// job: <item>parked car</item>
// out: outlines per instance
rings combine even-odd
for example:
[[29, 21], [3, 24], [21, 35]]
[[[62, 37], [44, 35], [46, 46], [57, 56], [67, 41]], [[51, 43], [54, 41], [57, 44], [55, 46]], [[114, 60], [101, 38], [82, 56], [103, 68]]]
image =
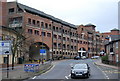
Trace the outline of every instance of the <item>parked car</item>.
[[92, 56], [91, 59], [96, 59], [100, 58], [100, 56]]
[[83, 56], [80, 58], [85, 59], [86, 59], [86, 56]]
[[80, 58], [80, 56], [75, 56], [74, 58], [75, 60], [79, 60]]
[[80, 63], [82, 64], [75, 64], [75, 65], [70, 68], [72, 68], [71, 71], [71, 78], [84, 77], [85, 77], [89, 78], [90, 74], [90, 69], [89, 65], [85, 63]]

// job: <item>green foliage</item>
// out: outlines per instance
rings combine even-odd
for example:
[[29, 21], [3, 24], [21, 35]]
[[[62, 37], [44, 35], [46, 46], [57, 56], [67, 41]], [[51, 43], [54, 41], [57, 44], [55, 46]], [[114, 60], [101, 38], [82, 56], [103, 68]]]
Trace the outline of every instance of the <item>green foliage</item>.
[[108, 55], [104, 56], [102, 56], [102, 60], [104, 61], [108, 61]]

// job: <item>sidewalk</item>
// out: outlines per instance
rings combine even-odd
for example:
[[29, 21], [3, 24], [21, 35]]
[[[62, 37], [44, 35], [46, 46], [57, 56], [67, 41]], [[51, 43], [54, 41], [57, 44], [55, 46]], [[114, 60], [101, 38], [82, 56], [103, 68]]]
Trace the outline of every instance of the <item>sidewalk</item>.
[[96, 62], [94, 63], [97, 65], [107, 67], [115, 69], [120, 69], [116, 66], [109, 65], [107, 64], [103, 64], [101, 61], [101, 59]]
[[[35, 76], [35, 75], [38, 75], [48, 70], [52, 67], [52, 65], [49, 60], [49, 62], [45, 62], [43, 65], [41, 63], [39, 67], [39, 72], [26, 72], [24, 71], [24, 64], [17, 64], [15, 65], [14, 70], [12, 70], [12, 67], [9, 67], [9, 77], [7, 78], [7, 68], [5, 67], [4, 68], [0, 68], [0, 72], [2, 72], [2, 79], [26, 79]], [[27, 64], [31, 64], [31, 63], [27, 63]], [[35, 64], [38, 64], [38, 63], [35, 63]], [[26, 64], [26, 63], [25, 63]]]

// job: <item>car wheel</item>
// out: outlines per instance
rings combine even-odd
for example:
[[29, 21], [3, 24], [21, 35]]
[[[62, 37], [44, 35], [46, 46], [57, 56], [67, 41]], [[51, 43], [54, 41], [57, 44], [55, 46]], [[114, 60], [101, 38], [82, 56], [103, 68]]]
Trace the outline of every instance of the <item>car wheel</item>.
[[90, 74], [87, 74], [87, 78], [89, 78]]
[[71, 73], [71, 78], [74, 79], [74, 77]]

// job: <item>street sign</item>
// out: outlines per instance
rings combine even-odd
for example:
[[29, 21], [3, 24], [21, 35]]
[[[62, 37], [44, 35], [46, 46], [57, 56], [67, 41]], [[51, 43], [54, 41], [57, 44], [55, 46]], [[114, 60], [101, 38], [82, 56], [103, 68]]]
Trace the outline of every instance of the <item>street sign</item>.
[[38, 72], [39, 70], [39, 64], [24, 64], [24, 71], [27, 72]]
[[5, 40], [7, 41], [0, 41], [0, 55], [7, 55], [11, 54], [11, 41], [9, 40]]
[[46, 55], [46, 49], [40, 49], [40, 55]]

